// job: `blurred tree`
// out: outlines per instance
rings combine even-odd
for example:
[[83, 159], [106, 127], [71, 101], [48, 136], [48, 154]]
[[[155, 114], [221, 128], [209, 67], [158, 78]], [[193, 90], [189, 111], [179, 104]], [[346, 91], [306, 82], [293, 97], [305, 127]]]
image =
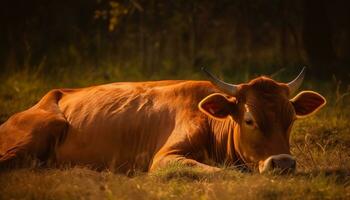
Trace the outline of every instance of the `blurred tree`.
[[308, 57], [312, 68], [313, 74], [320, 78], [324, 78], [325, 76], [329, 76], [329, 71], [335, 61], [336, 57], [333, 47], [332, 40], [332, 32], [328, 16], [326, 11], [325, 4], [324, 0], [304, 0], [304, 17], [303, 36], [305, 48]]
[[197, 71], [199, 66], [217, 66], [232, 74], [237, 70], [247, 70], [251, 67], [257, 73], [269, 70], [273, 71], [282, 67], [305, 65], [308, 61], [317, 77], [325, 77], [332, 73], [349, 74], [347, 67], [350, 62], [349, 37], [349, 6], [344, 6], [344, 1], [338, 0], [331, 2], [311, 0], [202, 0], [174, 0], [170, 1], [156, 0], [90, 0], [60, 1], [28, 0], [8, 1], [3, 1], [0, 10], [0, 69], [32, 67], [45, 61], [45, 70], [54, 70], [61, 67], [78, 66], [100, 67], [109, 66], [124, 66], [125, 70], [130, 66], [147, 75], [160, 73], [176, 75], [180, 73]]

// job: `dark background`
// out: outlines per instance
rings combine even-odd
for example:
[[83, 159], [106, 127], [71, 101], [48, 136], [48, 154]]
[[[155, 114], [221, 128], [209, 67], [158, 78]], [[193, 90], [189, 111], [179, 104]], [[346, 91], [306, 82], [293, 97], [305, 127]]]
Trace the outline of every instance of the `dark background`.
[[[295, 73], [304, 65], [308, 66], [309, 78], [324, 80], [335, 78], [346, 81], [350, 80], [350, 1], [335, 0], [331, 1], [319, 0], [175, 0], [85, 0], [63, 1], [37, 0], [5, 0], [0, 3], [0, 72], [8, 74], [15, 71], [40, 67], [41, 73], [53, 74], [74, 68], [81, 70], [113, 67], [123, 71], [135, 70], [147, 79], [151, 77], [167, 78], [180, 77], [182, 73], [197, 72], [201, 66], [206, 66], [227, 75], [248, 71], [255, 73], [272, 73], [286, 70]], [[107, 80], [109, 74], [104, 74]]]

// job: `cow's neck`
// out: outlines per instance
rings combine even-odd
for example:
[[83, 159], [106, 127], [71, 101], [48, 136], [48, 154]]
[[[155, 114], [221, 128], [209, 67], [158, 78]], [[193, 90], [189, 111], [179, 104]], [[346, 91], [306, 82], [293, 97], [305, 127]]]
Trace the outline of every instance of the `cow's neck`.
[[215, 120], [210, 118], [208, 119], [210, 130], [211, 128], [210, 138], [209, 153], [212, 160], [218, 163], [228, 165], [233, 165], [240, 164], [240, 159], [236, 155], [234, 145], [234, 129], [233, 127], [237, 125], [233, 120], [229, 119], [223, 120], [224, 121]]

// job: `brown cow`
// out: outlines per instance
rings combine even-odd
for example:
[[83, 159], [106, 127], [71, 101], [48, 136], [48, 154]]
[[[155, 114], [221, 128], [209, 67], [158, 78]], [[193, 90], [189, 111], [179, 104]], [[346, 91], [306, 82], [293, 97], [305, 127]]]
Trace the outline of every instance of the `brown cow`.
[[33, 107], [9, 118], [0, 128], [0, 166], [6, 166], [16, 160], [20, 160], [29, 155], [43, 161], [49, 161], [59, 164], [87, 165], [99, 168], [108, 168], [120, 172], [137, 169], [145, 171], [153, 170], [173, 162], [199, 167], [209, 171], [219, 170], [218, 165], [244, 165], [251, 169], [258, 168], [261, 173], [272, 169], [295, 170], [296, 162], [290, 154], [289, 137], [292, 125], [295, 119], [307, 116], [321, 108], [326, 102], [325, 98], [313, 91], [303, 91], [290, 100], [290, 96], [300, 85], [304, 76], [304, 69], [295, 80], [287, 84], [277, 82], [266, 77], [259, 77], [245, 84], [235, 85], [222, 82], [205, 70], [211, 81], [167, 81], [124, 83], [115, 83], [79, 89], [58, 89], [50, 91]]

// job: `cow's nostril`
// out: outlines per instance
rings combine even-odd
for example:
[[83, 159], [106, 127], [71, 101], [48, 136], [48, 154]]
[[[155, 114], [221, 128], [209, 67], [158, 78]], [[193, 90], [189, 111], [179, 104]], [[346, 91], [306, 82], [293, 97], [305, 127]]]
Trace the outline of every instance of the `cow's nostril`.
[[264, 167], [261, 168], [260, 172], [263, 172], [272, 170], [276, 170], [284, 172], [292, 172], [295, 170], [296, 166], [296, 162], [293, 157], [287, 154], [282, 154], [278, 155], [275, 155], [271, 156], [267, 159], [264, 162]]
[[279, 168], [278, 167], [278, 166], [275, 159], [271, 159], [271, 169]]
[[296, 166], [296, 163], [294, 159], [284, 157], [282, 158], [278, 158], [272, 159], [272, 167], [273, 169], [288, 170], [294, 170]]

